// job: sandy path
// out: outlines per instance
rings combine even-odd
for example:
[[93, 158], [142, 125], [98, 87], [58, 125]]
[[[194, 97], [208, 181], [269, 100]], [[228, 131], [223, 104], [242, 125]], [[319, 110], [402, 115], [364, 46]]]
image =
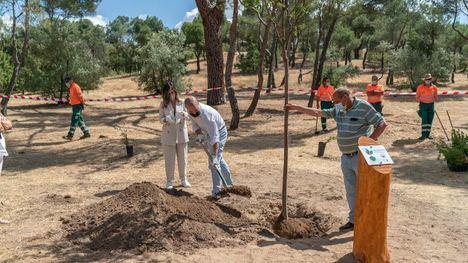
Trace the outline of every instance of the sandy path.
[[[0, 180], [0, 216], [13, 222], [8, 225], [0, 225], [0, 262], [53, 262], [57, 261], [84, 262], [95, 260], [106, 262], [126, 261], [181, 262], [352, 262], [352, 234], [336, 234], [337, 224], [328, 237], [289, 241], [265, 237], [244, 247], [205, 249], [185, 256], [169, 253], [136, 255], [120, 252], [106, 254], [76, 249], [63, 241], [60, 217], [71, 214], [81, 208], [110, 196], [134, 182], [149, 181], [162, 185], [164, 181], [163, 158], [159, 142], [161, 127], [156, 117], [159, 101], [98, 104], [90, 105], [86, 118], [93, 134], [90, 140], [64, 143], [61, 137], [67, 130], [70, 109], [28, 102], [13, 102], [9, 114], [14, 121], [15, 131], [6, 135], [10, 155], [5, 162], [4, 172]], [[415, 113], [417, 104], [408, 99], [389, 99], [386, 103], [385, 114], [390, 127], [381, 140], [387, 147], [396, 161], [392, 184], [389, 225], [389, 247], [393, 262], [466, 262], [468, 229], [468, 175], [449, 172], [443, 161], [437, 161], [437, 154], [431, 142], [420, 142], [413, 140], [419, 136], [419, 121]], [[237, 182], [251, 186], [255, 191], [254, 197], [247, 202], [262, 204], [280, 202], [282, 167], [282, 115], [280, 94], [261, 98], [257, 113], [251, 118], [242, 120], [240, 129], [230, 133], [226, 155]], [[315, 119], [295, 114], [291, 119], [290, 200], [333, 214], [345, 222], [347, 212], [339, 163], [339, 153], [335, 141], [327, 146], [326, 158], [315, 158], [317, 142], [335, 134], [313, 135]], [[204, 153], [192, 142], [190, 148], [190, 177], [193, 187], [190, 192], [205, 197], [210, 191], [210, 178], [207, 173]], [[118, 96], [143, 94], [129, 78], [106, 79], [102, 89], [91, 92], [89, 96]], [[467, 102], [462, 99], [445, 99], [437, 105], [440, 112], [450, 109], [455, 127], [468, 129]], [[124, 147], [120, 142], [119, 132], [112, 126], [124, 124], [128, 125], [130, 139], [134, 142], [137, 155], [130, 159], [124, 158]], [[239, 92], [240, 108], [247, 109], [251, 92]], [[229, 105], [223, 105], [218, 109], [229, 119]], [[435, 137], [443, 137], [440, 125], [435, 123]], [[304, 103], [306, 96], [292, 96], [297, 102]], [[52, 195], [72, 195], [69, 201]], [[259, 211], [250, 211], [252, 218], [258, 216]], [[445, 126], [449, 122], [444, 114]]]

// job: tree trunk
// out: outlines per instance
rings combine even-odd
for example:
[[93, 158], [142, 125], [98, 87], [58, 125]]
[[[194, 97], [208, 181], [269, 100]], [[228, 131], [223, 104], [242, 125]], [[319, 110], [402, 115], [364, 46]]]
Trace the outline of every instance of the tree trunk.
[[318, 65], [320, 53], [320, 45], [322, 37], [323, 25], [323, 20], [321, 11], [320, 10], [319, 17], [319, 22], [317, 42], [316, 41], [315, 51], [314, 64], [312, 81], [311, 86], [311, 91], [308, 103], [308, 107], [312, 107], [313, 105], [315, 94], [315, 90], [319, 87], [315, 85], [318, 83], [317, 78]]
[[272, 46], [270, 51], [269, 64], [269, 69], [268, 76], [267, 87], [268, 91], [273, 88], [276, 88], [274, 73], [274, 58], [277, 51], [277, 37], [275, 31], [273, 34], [273, 41]]
[[196, 74], [199, 74], [201, 70], [200, 63], [200, 56], [201, 54], [197, 52], [195, 53], [196, 55], [197, 62], [197, 67]]
[[368, 50], [370, 49], [367, 48], [364, 54], [362, 64], [363, 69], [367, 68], [366, 67], [366, 62], [368, 54]]
[[255, 91], [254, 96], [250, 105], [244, 116], [244, 117], [248, 117], [252, 116], [258, 104], [262, 88], [263, 88], [264, 76], [263, 78], [264, 65], [266, 50], [270, 33], [271, 25], [272, 22], [270, 18], [266, 24], [261, 44], [259, 59], [258, 72], [257, 70], [258, 79], [257, 86]]
[[381, 57], [381, 67], [382, 73], [384, 70], [384, 54], [386, 53], [382, 52]]
[[240, 119], [239, 109], [238, 102], [236, 97], [235, 92], [233, 87], [228, 87], [227, 90], [229, 101], [232, 113], [232, 118], [230, 124], [230, 130], [235, 130], [238, 128]]
[[236, 45], [237, 39], [238, 3], [238, 0], [233, 0], [233, 14], [231, 26], [229, 36], [229, 45], [230, 43], [226, 64], [225, 80], [228, 91], [228, 95], [229, 101], [231, 108], [232, 113], [232, 117], [230, 125], [230, 129], [233, 130], [237, 129], [239, 125], [240, 115], [237, 100], [235, 96], [235, 92], [232, 86], [232, 72], [235, 54], [237, 43]]
[[322, 77], [323, 69], [326, 59], [327, 50], [330, 45], [331, 38], [333, 33], [335, 29], [335, 26], [337, 22], [339, 15], [337, 11], [334, 16], [331, 24], [326, 34], [323, 46], [320, 57], [319, 62], [317, 73], [317, 77], [315, 85], [317, 87]]
[[24, 16], [24, 34], [22, 50], [20, 55], [18, 54], [17, 39], [17, 17], [15, 9], [18, 1], [14, 0], [11, 2], [12, 8], [12, 48], [13, 72], [4, 95], [8, 97], [3, 97], [1, 102], [2, 110], [2, 114], [6, 116], [7, 114], [7, 108], [9, 100], [9, 96], [13, 93], [13, 91], [16, 86], [20, 71], [25, 62], [28, 53], [29, 45], [29, 33], [30, 11], [29, 0], [25, 0], [23, 8]]
[[207, 59], [208, 82], [207, 105], [219, 105], [225, 103], [224, 90], [224, 68], [222, 42], [222, 33], [221, 31], [223, 22], [224, 14], [225, 0], [219, 0], [214, 4], [207, 0], [196, 0], [197, 7], [203, 22], [204, 27], [206, 59]]

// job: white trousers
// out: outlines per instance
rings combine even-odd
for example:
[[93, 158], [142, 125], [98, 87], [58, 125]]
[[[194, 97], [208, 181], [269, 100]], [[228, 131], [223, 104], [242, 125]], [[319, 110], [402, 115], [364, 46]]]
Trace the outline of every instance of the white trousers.
[[2, 155], [0, 155], [0, 177], [2, 173], [3, 163], [4, 156]]
[[175, 161], [177, 156], [178, 171], [179, 175], [181, 181], [187, 180], [188, 150], [188, 143], [180, 143], [173, 146], [167, 145], [163, 145], [163, 151], [165, 159], [165, 166], [167, 181], [172, 182], [174, 181], [175, 165]]

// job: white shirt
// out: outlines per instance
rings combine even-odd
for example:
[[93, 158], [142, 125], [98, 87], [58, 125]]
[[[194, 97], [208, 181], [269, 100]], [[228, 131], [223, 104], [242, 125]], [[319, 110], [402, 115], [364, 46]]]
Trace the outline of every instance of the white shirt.
[[219, 112], [218, 112], [213, 108], [209, 106], [199, 102], [200, 110], [200, 115], [197, 117], [190, 116], [192, 120], [192, 128], [194, 132], [200, 129], [204, 132], [208, 134], [209, 138], [209, 144], [213, 145], [220, 142], [220, 135], [219, 131], [223, 128], [225, 128], [225, 123], [222, 117]]

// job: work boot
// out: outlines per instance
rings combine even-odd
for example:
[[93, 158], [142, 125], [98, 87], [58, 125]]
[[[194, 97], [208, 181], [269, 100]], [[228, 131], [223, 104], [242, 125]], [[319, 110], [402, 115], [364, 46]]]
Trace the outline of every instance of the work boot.
[[72, 135], [68, 135], [61, 137], [66, 140], [70, 141], [74, 138], [73, 137]]
[[221, 194], [219, 193], [215, 193], [217, 194], [212, 194], [212, 199], [216, 201], [220, 199], [221, 199]]
[[169, 182], [166, 182], [166, 189], [168, 190], [172, 190], [173, 188], [173, 183], [171, 181], [167, 181]]
[[339, 226], [339, 231], [341, 232], [350, 231], [354, 230], [354, 224], [350, 222], [347, 222], [346, 224], [340, 227]]
[[185, 188], [190, 188], [191, 186], [191, 184], [187, 181], [189, 180], [182, 180], [182, 186]]
[[91, 137], [90, 133], [85, 133], [84, 135], [80, 137], [80, 140], [84, 139], [89, 138]]

